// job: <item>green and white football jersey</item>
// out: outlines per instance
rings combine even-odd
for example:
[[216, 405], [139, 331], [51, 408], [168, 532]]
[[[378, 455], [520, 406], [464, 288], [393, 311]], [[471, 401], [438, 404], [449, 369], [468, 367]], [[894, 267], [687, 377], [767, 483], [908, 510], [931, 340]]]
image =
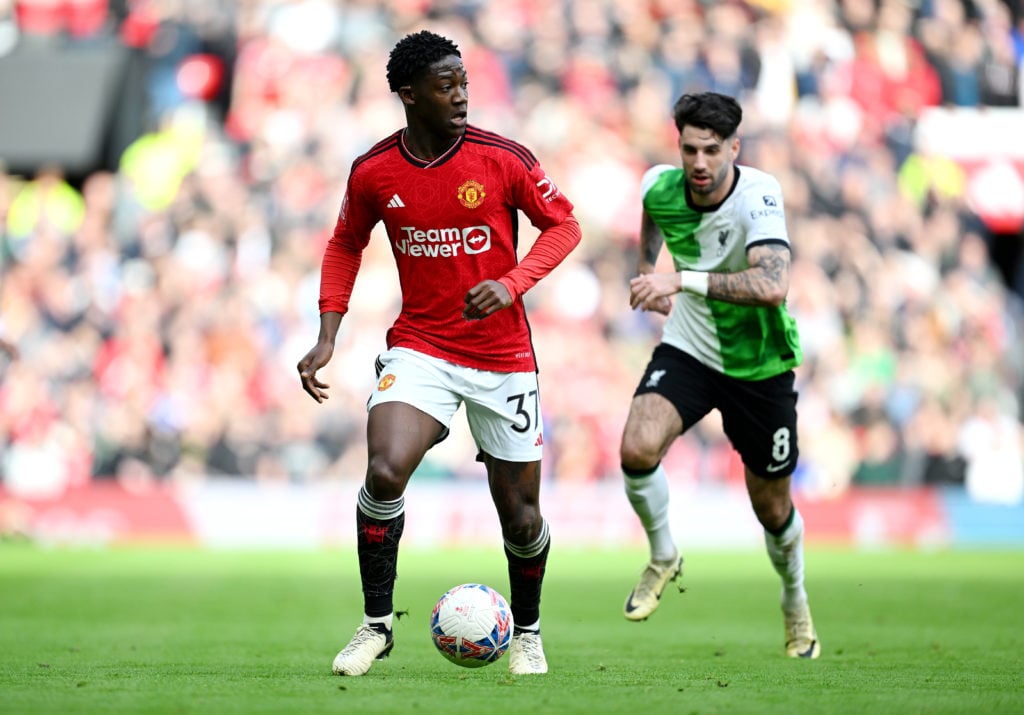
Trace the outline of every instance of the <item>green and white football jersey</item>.
[[[749, 268], [745, 252], [750, 246], [765, 242], [782, 242], [789, 246], [780, 184], [768, 173], [746, 166], [737, 166], [738, 177], [734, 189], [719, 206], [706, 209], [687, 204], [683, 169], [667, 165], [656, 165], [645, 173], [641, 186], [644, 209], [661, 231], [676, 270], [692, 270], [708, 272], [737, 272]], [[766, 379], [799, 365], [802, 359], [797, 326], [784, 305], [777, 307], [743, 306], [703, 297], [687, 291], [676, 293], [673, 307], [664, 328], [663, 342], [685, 351], [709, 367], [732, 377], [747, 380]]]

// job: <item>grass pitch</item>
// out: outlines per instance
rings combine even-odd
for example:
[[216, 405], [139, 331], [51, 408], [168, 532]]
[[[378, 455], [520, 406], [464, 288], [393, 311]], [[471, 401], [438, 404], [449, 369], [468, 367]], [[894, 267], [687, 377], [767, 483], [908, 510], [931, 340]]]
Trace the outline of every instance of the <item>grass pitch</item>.
[[428, 553], [405, 550], [400, 558], [396, 608], [409, 612], [396, 623], [396, 650], [359, 679], [331, 675], [330, 662], [360, 621], [361, 603], [355, 554], [345, 551], [271, 553], [159, 549], [54, 550], [0, 543], [0, 713], [356, 713], [628, 713], [638, 715], [661, 713], [1024, 713], [1024, 552], [860, 553], [814, 550], [807, 553], [808, 587], [823, 654], [817, 662], [785, 659], [777, 580], [764, 553], [688, 553], [682, 593], [670, 584], [658, 612], [641, 624], [625, 621], [620, 607], [646, 559], [641, 552], [552, 552], [545, 588], [542, 629], [551, 672], [545, 676], [509, 676], [505, 659], [483, 669], [465, 670], [448, 663], [434, 649], [428, 636], [429, 609], [446, 588], [468, 580], [488, 583], [508, 593], [501, 551]]

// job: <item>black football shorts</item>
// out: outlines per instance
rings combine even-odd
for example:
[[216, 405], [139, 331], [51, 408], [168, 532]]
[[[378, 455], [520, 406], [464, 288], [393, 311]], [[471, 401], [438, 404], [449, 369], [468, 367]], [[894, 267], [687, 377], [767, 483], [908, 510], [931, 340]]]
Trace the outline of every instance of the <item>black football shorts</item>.
[[662, 343], [656, 347], [634, 394], [656, 393], [664, 397], [676, 408], [682, 419], [684, 433], [712, 410], [717, 408], [721, 415], [725, 433], [749, 470], [760, 477], [774, 479], [790, 476], [796, 467], [798, 456], [796, 393], [794, 371], [790, 370], [770, 378], [757, 381], [742, 380], [727, 376], [706, 366], [690, 355], [672, 346]]

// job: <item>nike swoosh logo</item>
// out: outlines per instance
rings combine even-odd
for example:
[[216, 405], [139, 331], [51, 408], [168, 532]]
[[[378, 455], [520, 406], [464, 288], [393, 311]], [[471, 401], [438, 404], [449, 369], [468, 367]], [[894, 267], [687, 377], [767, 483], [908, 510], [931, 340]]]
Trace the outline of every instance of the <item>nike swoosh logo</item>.
[[800, 658], [810, 658], [813, 656], [815, 649], [817, 645], [817, 640], [812, 641], [810, 647], [806, 651], [797, 653]]
[[636, 610], [637, 608], [633, 603], [632, 599], [633, 597], [633, 593], [631, 593], [627, 601], [626, 605], [625, 610], [630, 613]]
[[785, 468], [789, 464], [789, 460], [788, 460], [780, 464], [774, 465], [768, 465], [765, 470], [770, 473], [774, 473], [779, 471]]

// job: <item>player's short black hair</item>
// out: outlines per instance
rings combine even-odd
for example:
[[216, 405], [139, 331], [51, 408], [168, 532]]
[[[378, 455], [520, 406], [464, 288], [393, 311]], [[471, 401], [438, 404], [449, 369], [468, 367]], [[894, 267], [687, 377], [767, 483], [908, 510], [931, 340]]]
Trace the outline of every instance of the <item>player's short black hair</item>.
[[684, 94], [676, 102], [673, 109], [673, 114], [676, 127], [681, 133], [685, 124], [714, 131], [721, 139], [733, 137], [742, 119], [742, 109], [734, 97], [714, 92], [704, 92], [697, 94]]
[[390, 90], [396, 92], [402, 87], [422, 78], [428, 73], [430, 65], [451, 55], [462, 57], [457, 45], [449, 39], [425, 30], [404, 36], [391, 50], [387, 67], [387, 77]]

